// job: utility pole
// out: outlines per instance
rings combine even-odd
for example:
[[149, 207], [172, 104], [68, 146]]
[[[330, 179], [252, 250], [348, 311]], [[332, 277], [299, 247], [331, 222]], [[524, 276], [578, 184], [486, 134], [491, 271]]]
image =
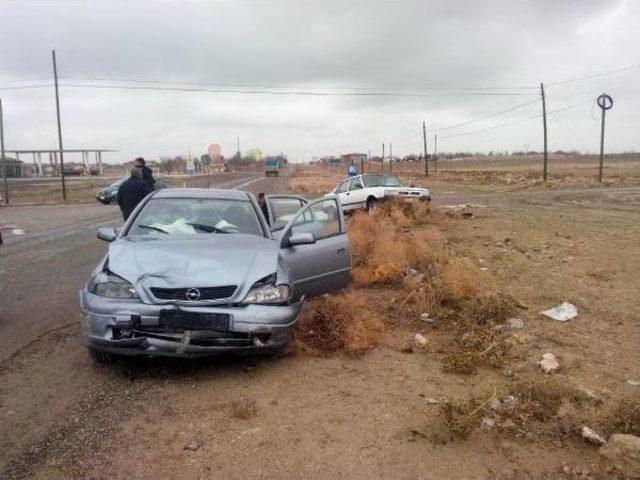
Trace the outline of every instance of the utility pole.
[[61, 178], [62, 184], [62, 192], [63, 200], [66, 200], [66, 187], [65, 182], [64, 163], [63, 148], [62, 135], [60, 114], [59, 93], [58, 80], [56, 60], [56, 54], [55, 50], [52, 50], [52, 56], [55, 87], [56, 110], [57, 116], [58, 138], [59, 143], [60, 163]]
[[540, 84], [541, 90], [541, 94], [543, 113], [543, 128], [544, 142], [543, 165], [543, 181], [545, 182], [547, 181], [548, 169], [547, 133], [546, 110], [546, 104], [544, 87], [543, 83]]
[[434, 133], [434, 159], [433, 157], [434, 163], [434, 173], [437, 172], [437, 133]]
[[424, 121], [423, 122], [423, 143], [424, 149], [425, 169], [425, 176], [429, 176], [428, 164], [427, 151], [426, 130], [426, 125]]
[[389, 171], [391, 174], [392, 170], [393, 161], [392, 150], [392, 143], [390, 143], [389, 152]]
[[381, 167], [381, 172], [384, 173], [384, 162], [385, 148], [385, 144], [383, 141], [382, 146], [382, 150]]
[[0, 156], [2, 162], [2, 166], [4, 189], [4, 198], [5, 204], [9, 204], [9, 194], [7, 176], [8, 175], [5, 154], [4, 145], [3, 114], [2, 105], [2, 101], [0, 98]]

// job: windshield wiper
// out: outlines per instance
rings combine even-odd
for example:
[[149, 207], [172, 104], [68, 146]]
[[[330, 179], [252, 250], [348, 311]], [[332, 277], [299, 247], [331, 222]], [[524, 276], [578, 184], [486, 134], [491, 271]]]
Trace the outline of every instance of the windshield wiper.
[[187, 224], [195, 228], [195, 229], [203, 231], [209, 233], [230, 233], [226, 231], [214, 226], [196, 223], [187, 222]]
[[149, 225], [139, 224], [141, 225], [138, 225], [139, 228], [148, 229], [156, 231], [167, 234], [169, 234], [171, 233], [161, 228]]

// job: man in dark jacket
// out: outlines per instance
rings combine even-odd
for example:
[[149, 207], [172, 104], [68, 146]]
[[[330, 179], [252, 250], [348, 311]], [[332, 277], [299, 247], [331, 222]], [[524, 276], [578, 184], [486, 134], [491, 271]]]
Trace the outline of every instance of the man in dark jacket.
[[152, 170], [146, 166], [145, 158], [139, 157], [135, 159], [135, 165], [142, 170], [142, 179], [144, 180], [147, 187], [147, 193], [151, 193], [154, 189], [155, 180], [153, 177]]
[[265, 197], [264, 193], [260, 192], [257, 197], [258, 203], [263, 214], [266, 220], [268, 225], [270, 225], [269, 215], [268, 208]]
[[146, 184], [142, 178], [142, 170], [136, 166], [131, 169], [131, 176], [118, 187], [117, 200], [123, 215], [125, 222], [139, 203], [144, 199], [147, 194]]

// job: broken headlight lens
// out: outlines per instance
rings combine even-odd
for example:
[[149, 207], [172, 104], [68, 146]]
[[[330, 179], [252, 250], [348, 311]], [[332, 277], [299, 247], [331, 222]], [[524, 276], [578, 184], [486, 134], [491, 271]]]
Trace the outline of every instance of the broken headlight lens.
[[291, 292], [289, 285], [283, 284], [275, 285], [276, 275], [273, 274], [260, 280], [254, 284], [244, 300], [243, 303], [248, 304], [278, 304], [285, 303], [289, 300]]
[[137, 299], [139, 297], [134, 287], [127, 281], [113, 274], [102, 273], [95, 276], [90, 282], [88, 287], [89, 291], [97, 295], [108, 298], [123, 299]]

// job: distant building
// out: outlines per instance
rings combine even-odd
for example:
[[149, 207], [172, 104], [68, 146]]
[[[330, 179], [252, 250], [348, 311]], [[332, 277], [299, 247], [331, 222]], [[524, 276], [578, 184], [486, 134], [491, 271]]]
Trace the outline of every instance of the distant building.
[[328, 156], [324, 156], [326, 157], [322, 157], [318, 160], [318, 164], [323, 165], [330, 165], [328, 166], [340, 165], [341, 161], [341, 159], [336, 157]]
[[341, 162], [345, 164], [360, 164], [360, 162], [366, 160], [367, 158], [367, 154], [363, 153], [347, 153], [349, 154], [345, 154], [341, 155]]
[[219, 144], [210, 144], [207, 150], [210, 160], [210, 169], [213, 171], [218, 171], [223, 169], [227, 163], [221, 152], [221, 148]]
[[[5, 160], [7, 171], [7, 177], [15, 178], [18, 177], [23, 177], [27, 175], [27, 170], [25, 166], [24, 162], [13, 158], [9, 158], [5, 156]], [[1, 162], [0, 165], [1, 168]]]
[[220, 144], [209, 144], [207, 151], [211, 159], [212, 158], [222, 156]]
[[252, 149], [250, 149], [246, 151], [245, 156], [247, 158], [249, 158], [254, 161], [259, 161], [261, 160], [263, 155], [260, 149], [256, 148]]

